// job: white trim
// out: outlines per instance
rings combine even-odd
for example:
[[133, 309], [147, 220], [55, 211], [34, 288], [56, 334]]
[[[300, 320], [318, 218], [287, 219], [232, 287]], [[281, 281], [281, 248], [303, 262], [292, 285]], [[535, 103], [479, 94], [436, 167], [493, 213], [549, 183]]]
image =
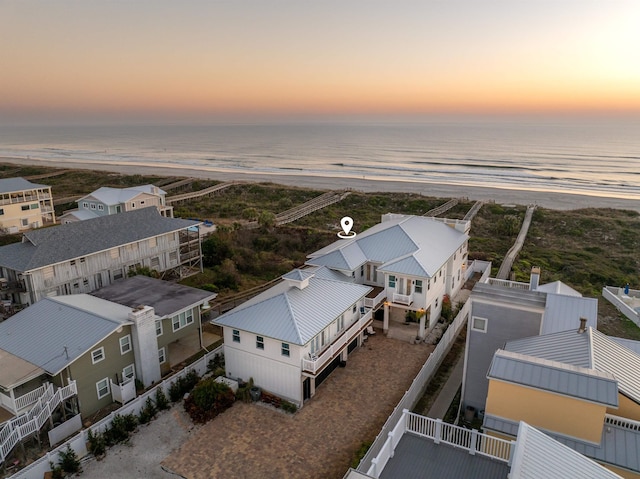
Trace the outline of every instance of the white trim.
[[[156, 325], [156, 337], [159, 337], [163, 335], [163, 322], [161, 318], [160, 320], [156, 320], [155, 327]], [[160, 331], [158, 335], [158, 330]], [[159, 325], [159, 329], [158, 327]]]
[[[158, 349], [158, 356], [159, 364], [164, 364], [166, 361], [166, 354], [165, 347], [163, 347]], [[162, 360], [159, 359], [162, 357]]]
[[[124, 336], [120, 338], [119, 337], [119, 342], [121, 355], [123, 355], [131, 351], [132, 349], [131, 336], [132, 335], [128, 334]], [[127, 339], [126, 340], [128, 341], [124, 345], [129, 347], [127, 348], [129, 349], [123, 350], [123, 340]]]
[[[488, 324], [488, 319], [483, 317], [476, 316], [472, 316], [471, 321], [471, 328], [472, 330], [478, 332], [485, 333], [487, 332]], [[484, 326], [485, 327], [481, 328], [475, 326], [475, 321], [477, 320], [484, 321]]]
[[[123, 368], [122, 373], [122, 377], [123, 381], [125, 381], [129, 379], [135, 379], [135, 366], [133, 363]], [[131, 369], [131, 376], [127, 377], [126, 369]]]
[[[195, 319], [195, 314], [194, 316], [193, 308], [190, 308], [177, 314], [171, 317], [172, 327], [172, 331], [175, 332], [188, 326], [194, 323]], [[184, 315], [183, 319], [179, 316]], [[177, 326], [176, 328], [176, 317], [177, 319]], [[183, 325], [182, 323], [184, 318], [184, 323]], [[190, 321], [189, 318], [189, 313], [190, 315]]]
[[[91, 356], [92, 364], [95, 364], [105, 359], [104, 347], [101, 347], [91, 351]], [[101, 357], [100, 358], [96, 360], [94, 354], [94, 353], [98, 353], [96, 352], [100, 352]]]
[[[96, 382], [96, 387], [97, 395], [98, 399], [102, 399], [110, 394], [110, 388], [109, 379], [108, 377], [100, 380], [101, 381]], [[99, 387], [99, 384], [103, 382], [105, 382], [106, 386], [106, 392], [101, 395], [99, 390], [104, 389]]]

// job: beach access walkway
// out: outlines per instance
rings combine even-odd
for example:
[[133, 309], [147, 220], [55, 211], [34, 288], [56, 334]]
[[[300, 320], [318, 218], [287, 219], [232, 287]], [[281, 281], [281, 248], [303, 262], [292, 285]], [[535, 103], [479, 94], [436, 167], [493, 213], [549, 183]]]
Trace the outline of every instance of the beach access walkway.
[[532, 219], [533, 212], [535, 211], [535, 206], [531, 205], [527, 209], [524, 220], [519, 233], [514, 244], [507, 253], [501, 265], [496, 278], [505, 280], [509, 279], [509, 275], [515, 259], [522, 248], [528, 232]]

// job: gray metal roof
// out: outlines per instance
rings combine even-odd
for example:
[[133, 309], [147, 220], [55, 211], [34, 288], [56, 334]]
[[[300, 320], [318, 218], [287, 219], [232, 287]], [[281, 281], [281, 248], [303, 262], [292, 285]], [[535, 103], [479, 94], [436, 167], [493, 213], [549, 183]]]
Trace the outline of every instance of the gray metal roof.
[[499, 432], [504, 433], [516, 437], [518, 432], [519, 424], [518, 422], [485, 413], [483, 424], [483, 429], [488, 429]]
[[581, 297], [582, 295], [577, 291], [566, 284], [560, 281], [556, 281], [551, 283], [547, 283], [543, 285], [538, 285], [537, 290], [542, 292], [558, 294], [562, 295], [569, 296]]
[[51, 375], [55, 375], [123, 325], [130, 324], [128, 317], [130, 308], [85, 294], [46, 298], [17, 313], [0, 324], [0, 348], [41, 368]]
[[578, 335], [577, 330], [556, 333], [519, 339], [507, 342], [504, 347], [505, 350], [539, 358], [550, 360], [587, 368], [593, 368], [592, 364], [589, 335], [586, 332]]
[[294, 281], [303, 281], [314, 276], [314, 274], [312, 271], [299, 269], [295, 269], [282, 276], [282, 279], [286, 279]]
[[152, 306], [159, 317], [172, 316], [177, 312], [213, 300], [218, 294], [203, 290], [141, 275], [137, 275], [114, 283], [89, 294], [131, 308], [141, 305]]
[[494, 355], [488, 375], [488, 379], [496, 379], [544, 390], [613, 407], [618, 407], [618, 385], [614, 377], [608, 373], [586, 368], [548, 360], [503, 350], [498, 350]]
[[613, 337], [609, 336], [609, 340], [610, 339], [639, 355], [640, 355], [640, 341], [637, 341], [624, 338]]
[[507, 463], [494, 460], [478, 455], [472, 455], [467, 451], [444, 444], [435, 444], [433, 440], [417, 436], [411, 433], [405, 433], [400, 440], [391, 459], [387, 463], [379, 477], [383, 479], [491, 479], [507, 479], [509, 470]]
[[[92, 198], [107, 205], [116, 205], [124, 203], [143, 193], [154, 195], [166, 195], [166, 192], [150, 184], [124, 188], [101, 187], [88, 195], [78, 200], [78, 202]], [[158, 191], [153, 191], [155, 187]]]
[[48, 188], [49, 186], [33, 183], [21, 177], [14, 178], [8, 178], [0, 179], [0, 193], [8, 193], [21, 191], [26, 190], [42, 188]]
[[113, 215], [102, 216], [98, 218], [29, 231], [23, 234], [23, 242], [0, 247], [0, 266], [23, 272], [44, 267], [53, 264], [88, 255], [115, 247], [198, 225], [201, 222], [179, 219], [162, 217], [156, 208], [148, 207]]
[[560, 294], [548, 293], [545, 310], [543, 318], [541, 334], [548, 334], [561, 331], [576, 330], [580, 327], [580, 318], [587, 318], [587, 326], [597, 328], [598, 300], [594, 298], [586, 298]]
[[373, 288], [348, 282], [329, 280], [314, 276], [309, 279], [309, 284], [302, 290], [284, 281], [212, 321], [216, 324], [261, 335], [293, 344], [304, 345], [369, 292]]
[[570, 479], [619, 478], [621, 477], [581, 454], [572, 448], [560, 443], [547, 435], [521, 421], [519, 428], [518, 436], [509, 477], [513, 479]]
[[61, 221], [66, 218], [71, 216], [81, 221], [82, 221], [99, 217], [100, 215], [90, 210], [82, 209], [71, 210], [66, 212], [58, 218]]
[[434, 219], [417, 216], [398, 215], [359, 234], [355, 239], [338, 241], [310, 255], [307, 264], [322, 265], [336, 269], [351, 270], [368, 261], [372, 262], [383, 263], [379, 270], [422, 277], [430, 277], [439, 270], [442, 266], [467, 240], [469, 236]]

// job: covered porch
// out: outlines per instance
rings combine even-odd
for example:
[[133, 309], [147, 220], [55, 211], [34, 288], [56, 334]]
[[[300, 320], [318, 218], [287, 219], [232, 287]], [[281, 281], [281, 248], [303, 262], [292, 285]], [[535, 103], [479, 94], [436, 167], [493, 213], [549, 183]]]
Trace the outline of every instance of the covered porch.
[[187, 336], [181, 338], [167, 345], [167, 360], [170, 368], [174, 368], [199, 352], [204, 348], [210, 350], [216, 343], [222, 339], [220, 328], [212, 325], [208, 322], [204, 322], [200, 331], [195, 331]]

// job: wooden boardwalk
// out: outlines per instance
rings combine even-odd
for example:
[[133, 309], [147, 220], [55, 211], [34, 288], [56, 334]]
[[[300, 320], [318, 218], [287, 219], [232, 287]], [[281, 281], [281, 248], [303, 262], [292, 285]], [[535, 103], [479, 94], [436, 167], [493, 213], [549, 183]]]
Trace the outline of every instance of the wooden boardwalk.
[[459, 200], [457, 199], [452, 199], [447, 202], [441, 205], [426, 212], [423, 216], [428, 217], [434, 217], [439, 215], [449, 210], [458, 204]]
[[76, 196], [71, 196], [54, 199], [53, 204], [55, 206], [74, 202], [79, 199], [87, 195], [74, 195]]
[[167, 191], [188, 185], [196, 181], [196, 178], [185, 178], [187, 179], [182, 179], [169, 184], [161, 188], [166, 191]]
[[520, 251], [525, 241], [535, 208], [535, 206], [528, 206], [522, 226], [515, 243], [508, 251], [501, 265], [496, 278], [505, 280], [509, 279], [509, 275], [514, 261], [517, 255]]
[[481, 201], [476, 201], [476, 202], [472, 207], [466, 214], [463, 220], [468, 221], [466, 220], [471, 221], [476, 215], [479, 211], [485, 202]]
[[30, 180], [36, 180], [53, 177], [62, 175], [74, 171], [72, 170], [67, 169], [65, 170], [61, 170], [53, 172], [46, 173], [44, 174], [34, 175], [25, 177], [25, 179]]
[[219, 191], [227, 188], [233, 185], [239, 184], [239, 182], [225, 182], [227, 183], [222, 183], [197, 191], [173, 196], [166, 198], [166, 202], [168, 205], [201, 197], [210, 195]]

